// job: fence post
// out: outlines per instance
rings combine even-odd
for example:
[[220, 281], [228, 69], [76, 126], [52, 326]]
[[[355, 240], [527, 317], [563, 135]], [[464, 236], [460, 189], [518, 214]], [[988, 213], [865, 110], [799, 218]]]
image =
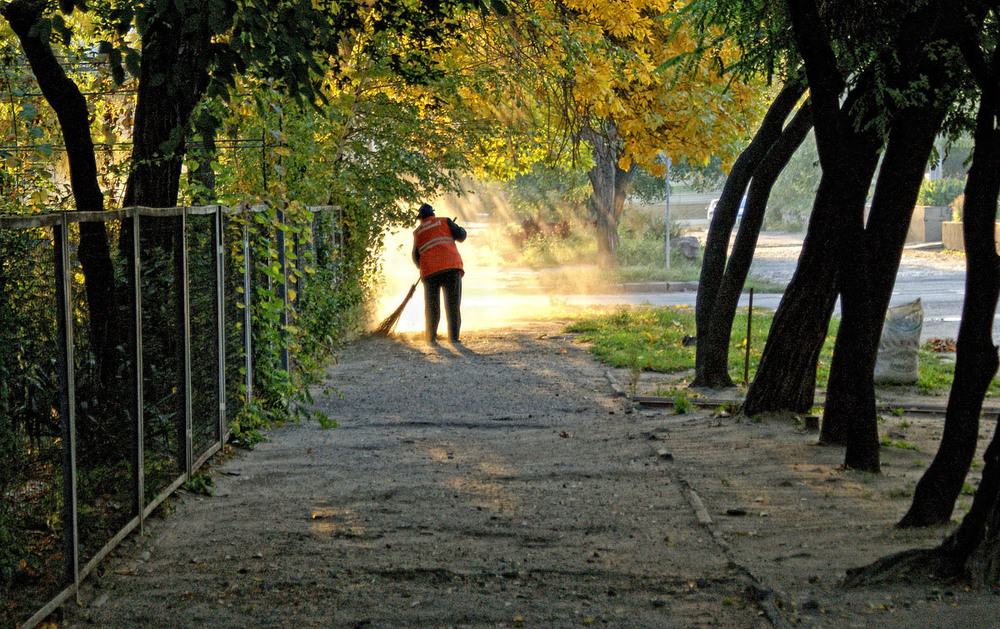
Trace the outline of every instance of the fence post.
[[252, 264], [247, 210], [244, 208], [242, 214], [243, 218], [242, 233], [242, 243], [244, 263], [244, 348], [246, 403], [250, 404], [253, 398], [253, 371], [252, 348], [252, 329], [251, 296], [252, 284], [251, 280]]
[[341, 207], [336, 207], [331, 222], [331, 241], [333, 248], [331, 258], [331, 267], [334, 271], [334, 281], [339, 284], [342, 278], [343, 250], [344, 246], [343, 217], [343, 211]]
[[[302, 236], [301, 232], [298, 228], [293, 235], [293, 250], [295, 257], [292, 275], [292, 281], [295, 287], [294, 298], [290, 300], [293, 310], [297, 308], [306, 279], [306, 275], [303, 271], [303, 255]], [[307, 223], [303, 223], [302, 229], [304, 230]]]
[[279, 287], [281, 294], [282, 308], [279, 319], [281, 344], [280, 353], [280, 361], [282, 369], [287, 373], [289, 372], [289, 357], [287, 337], [288, 301], [288, 277], [285, 247], [285, 219], [283, 210], [277, 209], [276, 242], [281, 279]]
[[144, 509], [145, 503], [144, 470], [144, 402], [142, 322], [142, 304], [140, 226], [140, 213], [133, 207], [132, 212], [133, 238], [133, 260], [134, 304], [135, 348], [136, 408], [136, 440], [137, 450], [135, 463], [136, 467], [135, 477], [136, 485], [136, 504], [139, 520], [139, 528], [141, 532], [144, 528]]
[[184, 350], [184, 413], [183, 424], [184, 446], [184, 473], [189, 481], [193, 472], [193, 456], [192, 397], [191, 356], [190, 303], [188, 258], [187, 215], [186, 209], [181, 215], [180, 225], [181, 231], [182, 282], [181, 282], [183, 318], [182, 327]]
[[223, 227], [223, 209], [221, 205], [217, 205], [213, 223], [216, 268], [215, 269], [216, 290], [217, 338], [218, 377], [218, 433], [220, 444], [224, 444], [227, 438], [226, 431], [227, 408], [226, 399], [226, 381], [225, 292], [225, 277]]
[[53, 227], [55, 253], [57, 325], [59, 337], [58, 361], [61, 384], [60, 403], [61, 434], [63, 443], [62, 458], [64, 511], [63, 518], [64, 524], [67, 580], [79, 587], [78, 520], [76, 470], [75, 366], [74, 340], [68, 217], [64, 212], [60, 222]]

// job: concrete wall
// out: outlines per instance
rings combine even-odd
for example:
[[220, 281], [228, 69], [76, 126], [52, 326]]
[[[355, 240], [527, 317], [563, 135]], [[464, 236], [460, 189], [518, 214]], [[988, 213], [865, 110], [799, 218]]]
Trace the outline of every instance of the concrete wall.
[[914, 210], [906, 240], [907, 243], [922, 242], [938, 242], [943, 240], [942, 224], [947, 221], [951, 221], [952, 215], [952, 208], [945, 206], [918, 206]]
[[956, 221], [950, 221], [942, 224], [942, 242], [945, 249], [964, 251], [963, 230], [963, 223]]
[[[963, 223], [956, 221], [944, 222], [942, 225], [942, 241], [944, 249], [950, 249], [960, 251], [964, 251], [963, 229]], [[998, 253], [1000, 253], [1000, 223], [994, 223], [994, 235], [997, 246]]]

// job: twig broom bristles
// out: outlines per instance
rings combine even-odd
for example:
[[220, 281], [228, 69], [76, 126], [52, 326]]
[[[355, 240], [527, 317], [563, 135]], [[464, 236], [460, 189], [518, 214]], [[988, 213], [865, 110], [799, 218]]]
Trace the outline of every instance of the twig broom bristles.
[[417, 287], [420, 282], [419, 278], [410, 288], [403, 301], [397, 309], [392, 312], [376, 329], [373, 334], [379, 336], [390, 336], [406, 306], [413, 296]]

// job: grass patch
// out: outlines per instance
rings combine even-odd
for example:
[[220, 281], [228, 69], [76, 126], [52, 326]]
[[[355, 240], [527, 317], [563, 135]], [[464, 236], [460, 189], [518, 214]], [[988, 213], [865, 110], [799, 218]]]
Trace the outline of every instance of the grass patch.
[[899, 449], [915, 451], [919, 452], [920, 450], [919, 446], [907, 442], [902, 440], [894, 440], [884, 435], [880, 440], [880, 445]]
[[604, 280], [608, 283], [624, 283], [662, 281], [698, 281], [700, 273], [700, 260], [696, 261], [682, 259], [678, 261], [672, 260], [669, 270], [663, 264], [638, 266], [620, 267], [604, 274]]
[[[603, 274], [602, 279], [609, 284], [623, 284], [627, 283], [669, 281], [676, 282], [697, 282], [700, 278], [701, 260], [689, 260], [682, 258], [676, 260], [672, 258], [670, 269], [665, 268], [662, 264], [638, 266], [621, 266], [614, 270]], [[757, 293], [782, 293], [787, 286], [749, 277], [746, 282], [744, 290], [747, 291], [752, 288]]]
[[[646, 307], [624, 308], [612, 313], [587, 318], [570, 325], [566, 331], [579, 333], [582, 339], [592, 344], [591, 352], [601, 360], [616, 367], [668, 373], [679, 373], [694, 368], [695, 346], [684, 346], [682, 342], [685, 336], [693, 336], [695, 332], [694, 308], [685, 306], [672, 307]], [[730, 349], [730, 372], [734, 379], [742, 380], [746, 341], [747, 309], [741, 309], [736, 315]], [[754, 314], [750, 358], [750, 374], [753, 378], [774, 312], [755, 309]]]
[[[570, 325], [566, 331], [579, 333], [584, 341], [592, 344], [591, 351], [598, 359], [612, 366], [642, 371], [677, 373], [693, 369], [695, 361], [695, 346], [683, 346], [684, 336], [695, 336], [694, 308], [686, 306], [632, 307], [585, 318]], [[934, 352], [922, 347], [919, 357], [920, 378], [916, 386], [921, 393], [932, 395], [944, 395], [949, 390], [954, 376], [954, 363], [945, 361]], [[743, 382], [746, 342], [747, 310], [742, 308], [737, 311], [730, 340], [729, 372], [734, 381]], [[754, 309], [749, 376], [753, 379], [764, 347], [774, 313], [765, 309]], [[825, 387], [828, 380], [834, 342], [840, 320], [833, 318], [817, 366], [817, 387]], [[987, 395], [1000, 395], [1000, 387], [994, 380]], [[883, 385], [888, 388], [898, 385]]]

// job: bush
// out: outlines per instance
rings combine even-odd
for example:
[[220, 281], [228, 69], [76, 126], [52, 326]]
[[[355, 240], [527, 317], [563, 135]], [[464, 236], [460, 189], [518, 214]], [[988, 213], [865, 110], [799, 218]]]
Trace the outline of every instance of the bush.
[[592, 238], [585, 238], [574, 232], [565, 238], [551, 235], [539, 234], [528, 238], [523, 241], [518, 258], [513, 262], [532, 268], [549, 268], [567, 265], [586, 264], [593, 263], [596, 258], [596, 240]]
[[950, 206], [955, 200], [960, 195], [964, 192], [965, 181], [961, 178], [953, 177], [949, 177], [931, 181], [924, 181], [919, 192], [917, 203], [919, 205], [934, 206]]

